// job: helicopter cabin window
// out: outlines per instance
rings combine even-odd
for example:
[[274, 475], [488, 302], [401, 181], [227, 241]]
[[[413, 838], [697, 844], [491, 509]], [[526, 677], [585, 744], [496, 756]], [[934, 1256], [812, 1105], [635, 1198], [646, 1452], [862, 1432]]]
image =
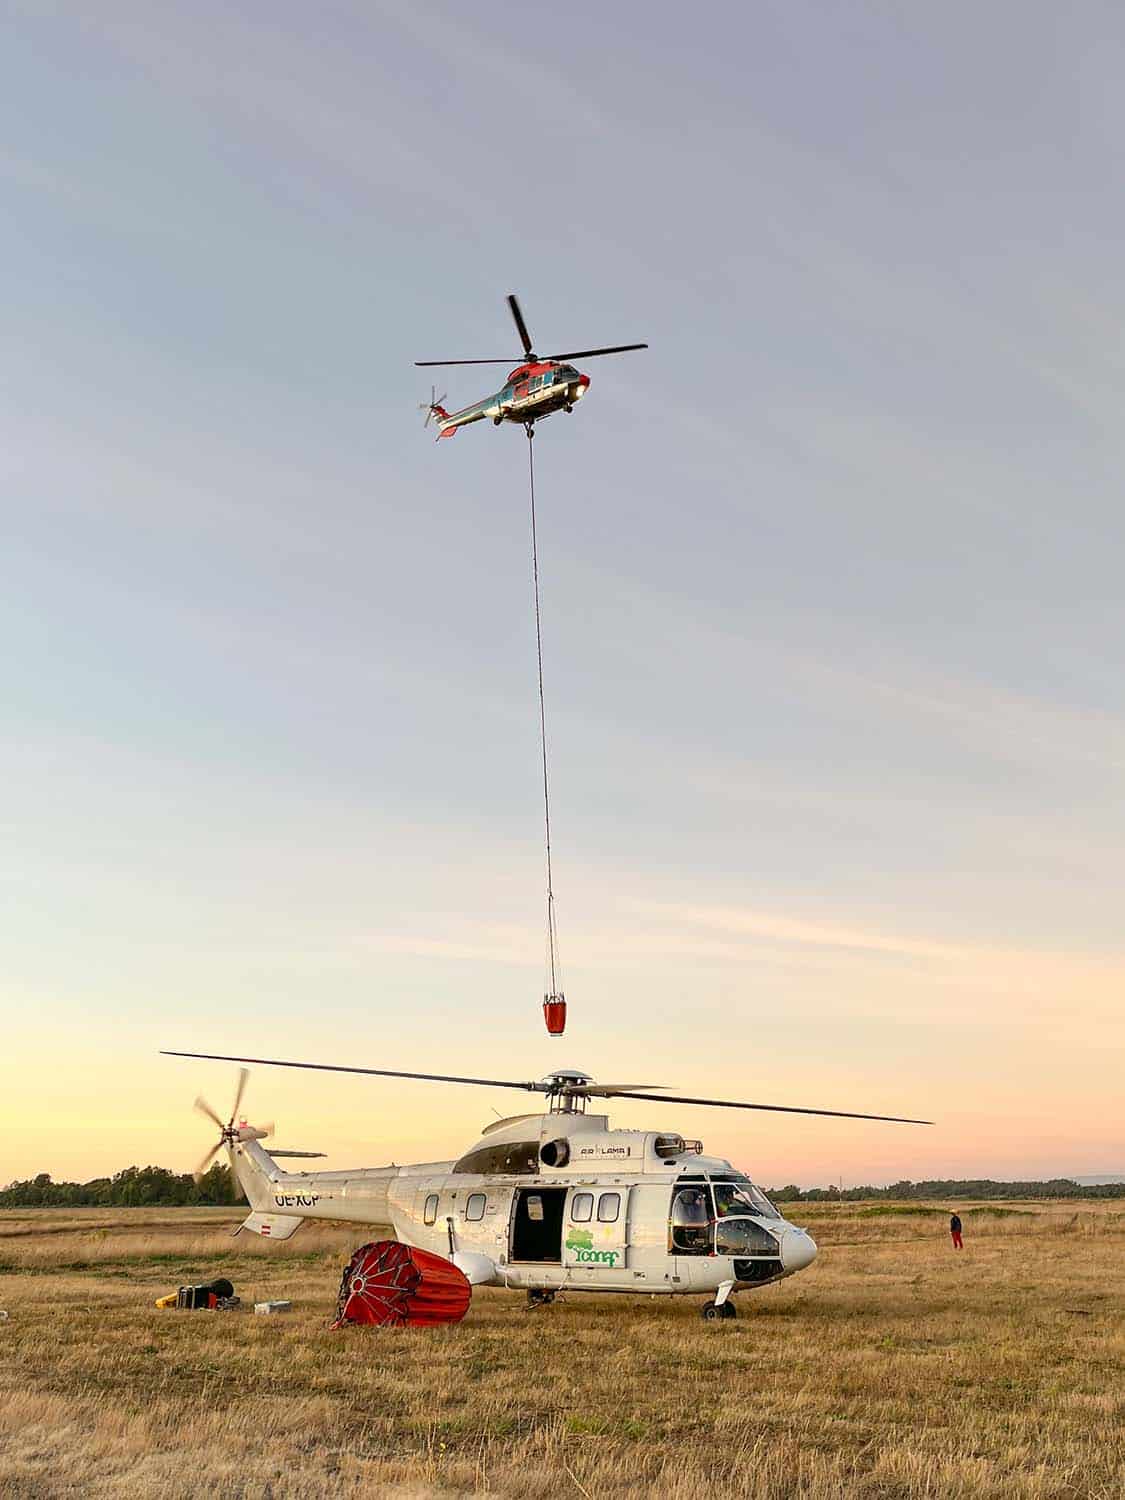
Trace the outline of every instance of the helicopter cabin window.
[[436, 1221], [439, 1199], [438, 1194], [431, 1194], [426, 1197], [424, 1207], [424, 1224], [428, 1226], [433, 1225]]
[[670, 1224], [670, 1248], [674, 1254], [711, 1254], [710, 1204], [707, 1189], [702, 1186], [691, 1186], [679, 1189], [673, 1196]]
[[593, 1194], [586, 1192], [574, 1194], [571, 1209], [571, 1221], [577, 1223], [585, 1223], [591, 1220], [593, 1208]]
[[598, 1204], [597, 1217], [599, 1222], [606, 1223], [616, 1222], [619, 1216], [620, 1208], [620, 1193], [601, 1193]]
[[465, 1219], [469, 1221], [477, 1221], [483, 1218], [486, 1205], [486, 1195], [482, 1193], [474, 1193], [469, 1195], [465, 1207]]

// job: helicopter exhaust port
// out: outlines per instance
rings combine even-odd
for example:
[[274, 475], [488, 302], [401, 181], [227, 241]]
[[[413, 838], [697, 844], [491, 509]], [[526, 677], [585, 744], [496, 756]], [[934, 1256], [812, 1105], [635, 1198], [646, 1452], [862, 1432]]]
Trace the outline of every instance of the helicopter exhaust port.
[[540, 1159], [545, 1166], [556, 1168], [566, 1167], [570, 1159], [570, 1144], [564, 1137], [544, 1143], [540, 1150]]

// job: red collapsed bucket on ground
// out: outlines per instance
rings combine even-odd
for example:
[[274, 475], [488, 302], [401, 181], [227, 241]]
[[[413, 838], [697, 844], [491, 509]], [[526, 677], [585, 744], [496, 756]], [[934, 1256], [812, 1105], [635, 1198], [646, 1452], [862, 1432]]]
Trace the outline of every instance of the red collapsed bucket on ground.
[[463, 1273], [445, 1258], [395, 1241], [377, 1241], [361, 1246], [353, 1255], [342, 1276], [333, 1330], [352, 1324], [386, 1324], [400, 1326], [426, 1326], [460, 1321], [466, 1315], [471, 1299], [471, 1285]]

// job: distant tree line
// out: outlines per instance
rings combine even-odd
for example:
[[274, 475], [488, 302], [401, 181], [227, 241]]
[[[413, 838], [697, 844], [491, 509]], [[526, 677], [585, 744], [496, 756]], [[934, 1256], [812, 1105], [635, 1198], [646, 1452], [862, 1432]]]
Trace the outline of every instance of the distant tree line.
[[41, 1173], [31, 1179], [14, 1182], [0, 1190], [0, 1208], [18, 1207], [151, 1206], [220, 1206], [242, 1202], [242, 1194], [232, 1192], [231, 1173], [227, 1165], [216, 1162], [196, 1184], [191, 1174], [177, 1174], [158, 1166], [129, 1167], [110, 1177], [97, 1178], [85, 1183], [55, 1182], [48, 1173]]
[[945, 1179], [914, 1182], [903, 1180], [882, 1188], [864, 1185], [841, 1189], [834, 1185], [824, 1188], [801, 1189], [793, 1184], [765, 1190], [774, 1201], [853, 1201], [867, 1199], [914, 1200], [929, 1199], [1053, 1199], [1057, 1198], [1108, 1199], [1125, 1197], [1125, 1183], [1082, 1185], [1068, 1179], [1004, 1182], [991, 1180]]
[[[0, 1208], [31, 1207], [67, 1207], [226, 1206], [243, 1202], [241, 1191], [233, 1192], [230, 1169], [217, 1161], [197, 1184], [190, 1174], [177, 1174], [159, 1166], [129, 1167], [111, 1176], [80, 1183], [55, 1181], [45, 1172], [0, 1189]], [[990, 1180], [945, 1179], [914, 1182], [904, 1180], [883, 1188], [865, 1185], [841, 1189], [834, 1185], [803, 1190], [792, 1184], [765, 1190], [775, 1202], [854, 1201], [868, 1199], [913, 1200], [933, 1199], [988, 1200], [1043, 1198], [1106, 1199], [1125, 1198], [1125, 1184], [1080, 1185], [1066, 1178], [1035, 1182], [1001, 1182]]]

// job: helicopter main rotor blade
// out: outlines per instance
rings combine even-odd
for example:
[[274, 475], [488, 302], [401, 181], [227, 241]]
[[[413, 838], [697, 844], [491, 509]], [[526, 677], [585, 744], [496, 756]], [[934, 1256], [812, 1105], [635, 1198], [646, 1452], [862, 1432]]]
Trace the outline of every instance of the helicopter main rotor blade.
[[446, 360], [438, 361], [414, 361], [416, 367], [427, 367], [465, 365], [498, 364], [506, 365], [510, 368], [518, 366], [521, 362], [521, 356], [514, 356], [503, 358], [475, 359]]
[[745, 1102], [636, 1092], [620, 1091], [617, 1096], [649, 1100], [655, 1102], [730, 1108], [868, 1120], [896, 1123], [909, 1123], [932, 1126], [933, 1121], [822, 1109]]
[[519, 303], [515, 294], [509, 294], [507, 299], [512, 316], [515, 323], [526, 355], [529, 360], [533, 357], [533, 346], [523, 318]]
[[313, 1071], [343, 1072], [369, 1076], [393, 1077], [516, 1089], [547, 1094], [604, 1094], [611, 1088], [615, 1097], [635, 1098], [654, 1102], [729, 1108], [897, 1123], [932, 1125], [933, 1121], [918, 1119], [805, 1107], [788, 1106], [643, 1092], [636, 1085], [632, 1088], [594, 1083], [554, 1084], [548, 1081], [516, 1081], [365, 1068], [348, 1065], [334, 1065], [294, 1061], [213, 1054], [201, 1054], [162, 1048], [159, 1054], [204, 1060], [218, 1060], [269, 1066], [281, 1066]]
[[[622, 346], [612, 346], [551, 354], [540, 357], [543, 361], [564, 361], [583, 358], [598, 357], [650, 348], [647, 343], [636, 343]], [[434, 361], [414, 361], [416, 367], [440, 367], [464, 365], [506, 364], [510, 367], [515, 367], [521, 362], [518, 356], [508, 358], [465, 359]], [[525, 357], [529, 360], [536, 358], [529, 350]]]
[[[574, 359], [595, 357], [646, 349], [650, 347], [646, 342], [627, 345], [565, 352], [542, 356], [542, 361], [565, 361]], [[431, 361], [414, 361], [415, 367], [442, 367], [468, 365], [480, 365], [501, 364], [516, 368], [521, 362], [519, 355], [506, 358], [466, 359]], [[529, 353], [525, 358], [530, 359], [534, 357]]]
[[551, 1092], [550, 1086], [540, 1081], [519, 1081], [432, 1074], [293, 1061], [208, 1054], [200, 1054], [162, 1049], [160, 1055], [166, 1055], [208, 1060], [219, 1060], [270, 1066], [281, 1066], [306, 1070], [343, 1072], [374, 1076], [381, 1076], [519, 1089], [527, 1091], [547, 1093]]
[[564, 1086], [563, 1092], [595, 1097], [610, 1097], [622, 1094], [628, 1094], [638, 1090], [661, 1089], [668, 1087], [649, 1083], [592, 1083], [583, 1085]]
[[560, 361], [593, 357], [645, 349], [650, 346], [646, 343], [634, 344], [572, 351], [544, 356], [545, 359]]

